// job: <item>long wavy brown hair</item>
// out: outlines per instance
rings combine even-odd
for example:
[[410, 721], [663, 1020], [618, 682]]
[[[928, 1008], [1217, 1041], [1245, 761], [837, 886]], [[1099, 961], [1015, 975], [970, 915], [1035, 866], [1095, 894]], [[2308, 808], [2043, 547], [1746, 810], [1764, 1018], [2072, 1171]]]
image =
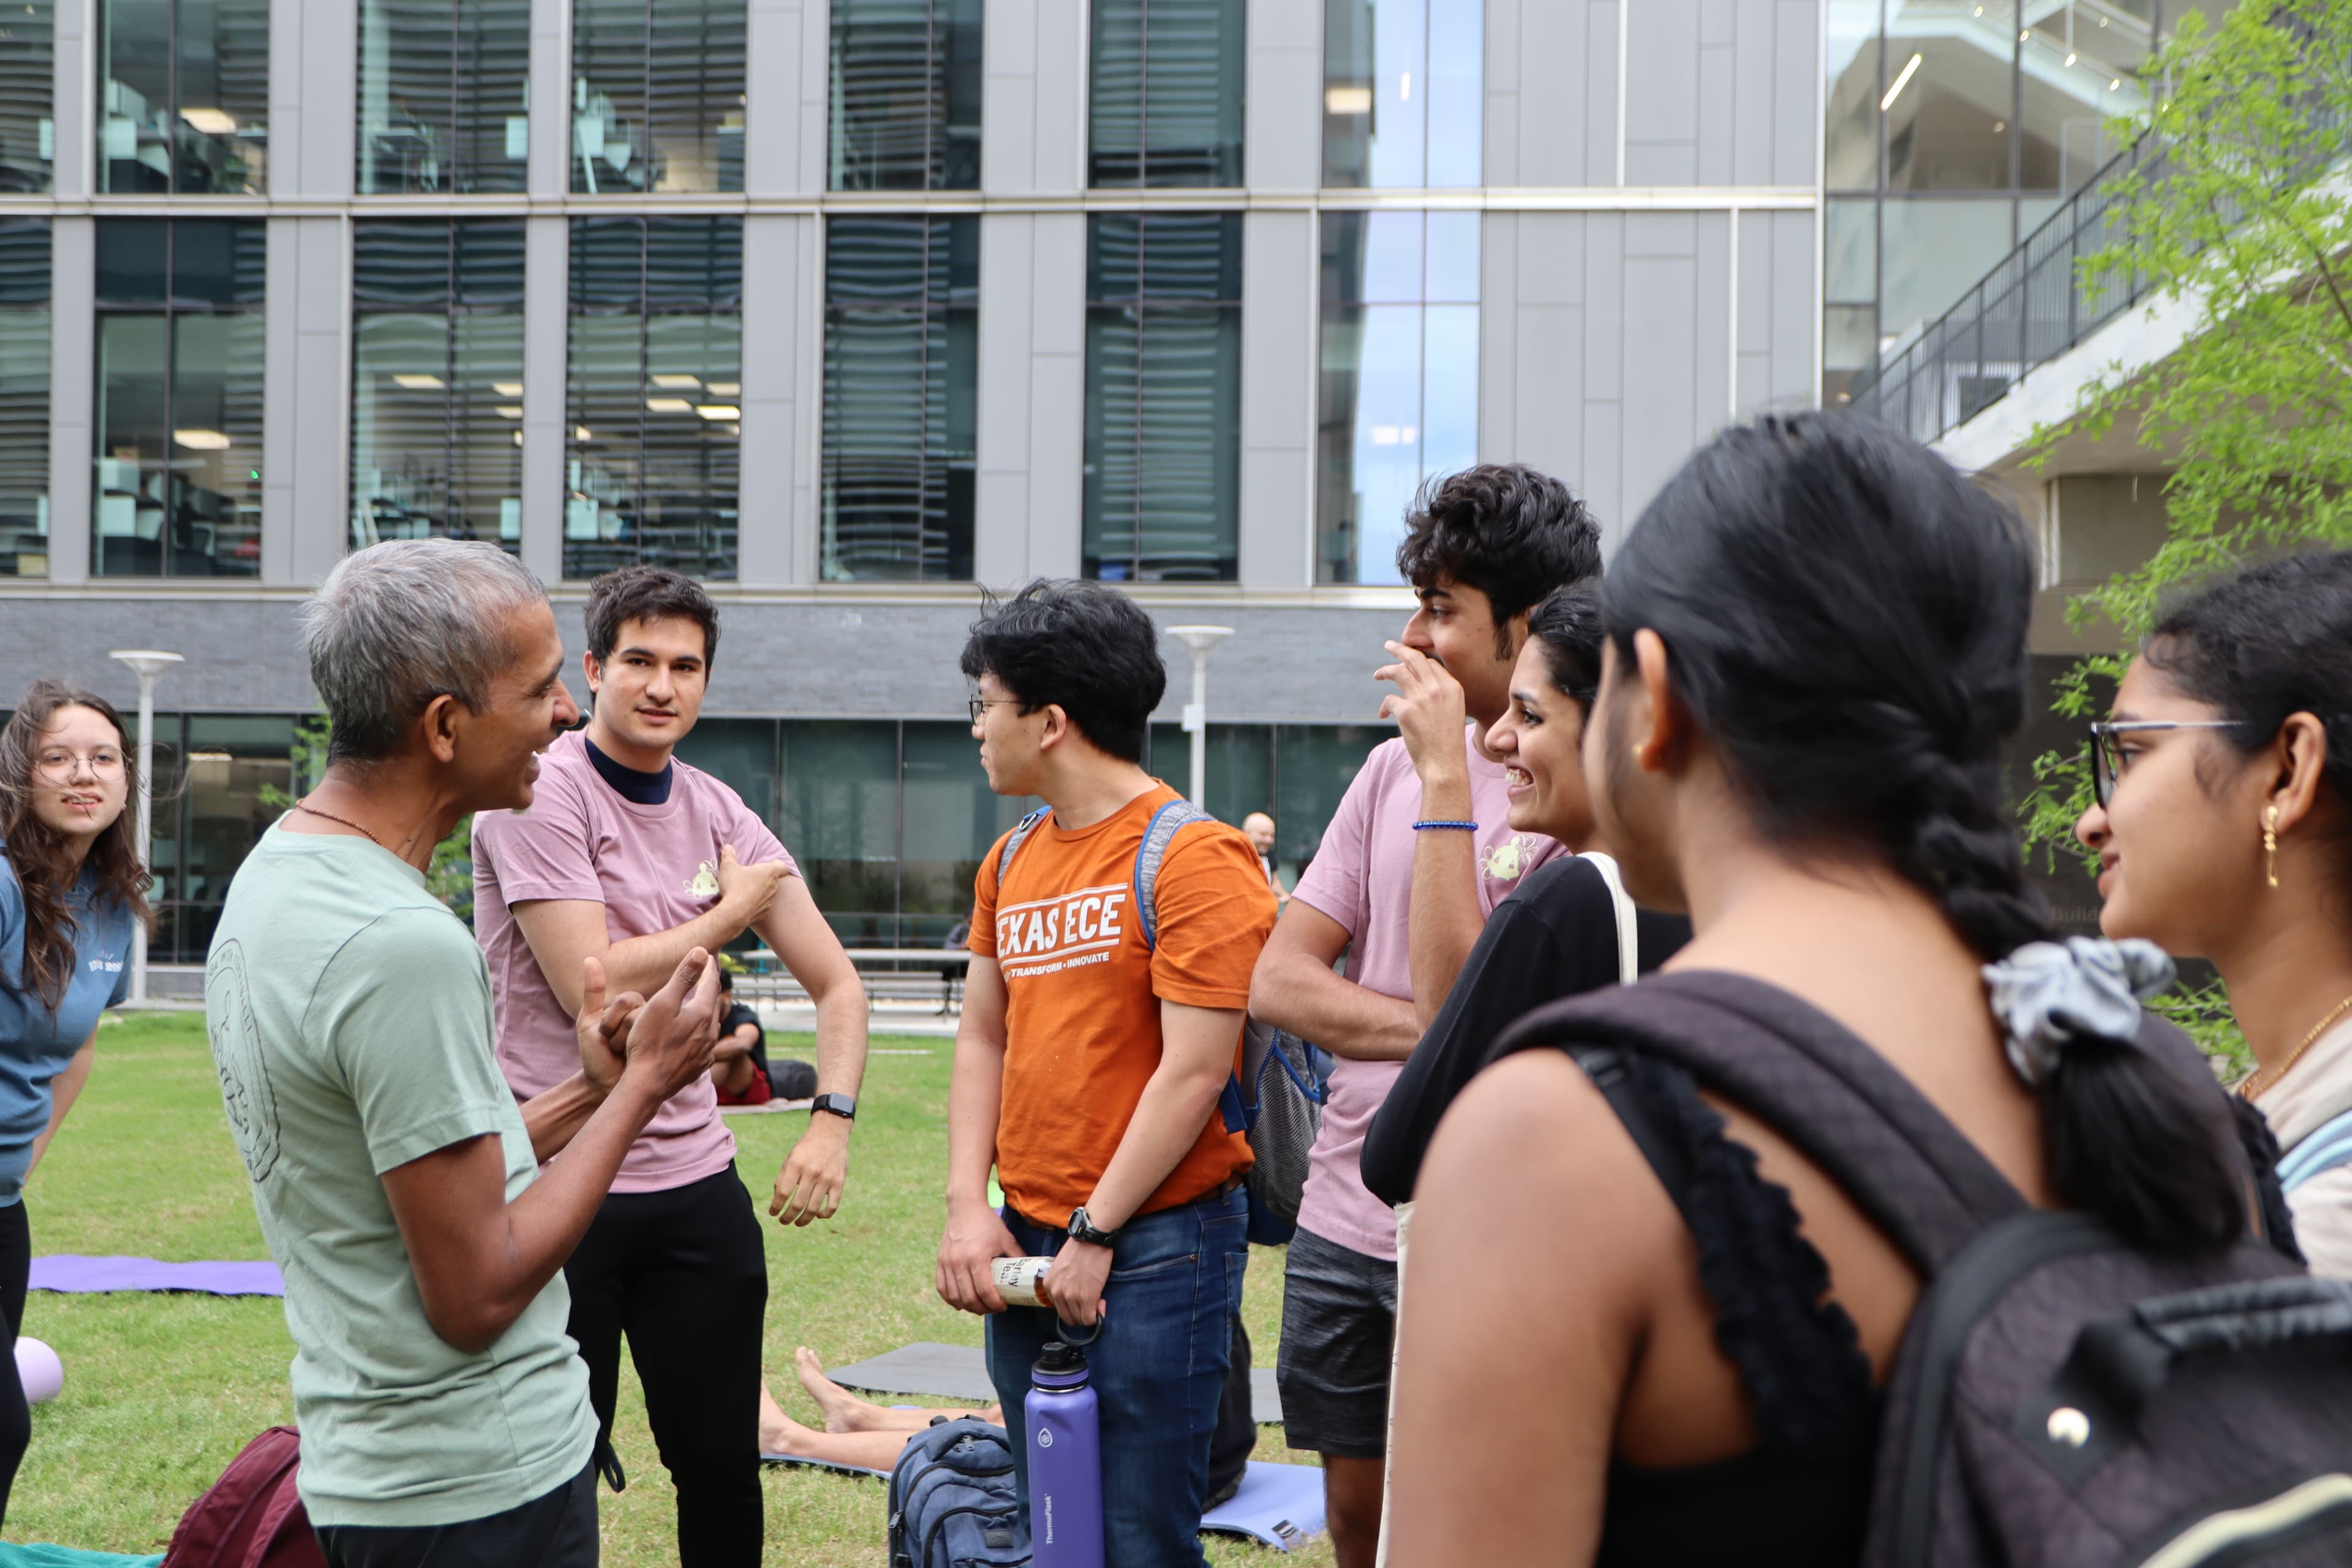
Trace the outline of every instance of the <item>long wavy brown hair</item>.
[[93, 841], [81, 868], [92, 875], [91, 905], [127, 907], [142, 923], [152, 921], [146, 895], [152, 879], [142, 866], [136, 841], [137, 761], [121, 717], [110, 704], [96, 695], [44, 678], [31, 685], [0, 733], [0, 847], [15, 868], [26, 913], [20, 985], [53, 1013], [60, 1005], [76, 963], [74, 939], [79, 924], [67, 901], [79, 878], [62, 838], [34, 809], [35, 769], [42, 736], [60, 710], [77, 705], [96, 711], [112, 725], [123, 755], [127, 808]]

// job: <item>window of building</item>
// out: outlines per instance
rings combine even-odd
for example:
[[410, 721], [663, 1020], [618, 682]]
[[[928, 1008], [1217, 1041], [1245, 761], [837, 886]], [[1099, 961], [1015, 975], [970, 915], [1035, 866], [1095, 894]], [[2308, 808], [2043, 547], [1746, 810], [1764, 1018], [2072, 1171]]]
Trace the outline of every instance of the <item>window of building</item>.
[[1324, 185], [1334, 187], [1469, 187], [1481, 184], [1483, 162], [1484, 0], [1326, 0], [1324, 113]]
[[976, 216], [834, 217], [827, 227], [824, 416], [822, 574], [826, 580], [969, 580], [972, 574], [976, 411], [977, 287], [980, 219]]
[[44, 219], [0, 219], [0, 576], [47, 576], [48, 570], [49, 372], [51, 353], [51, 246], [49, 223]]
[[1108, 187], [1240, 186], [1243, 171], [1244, 0], [1093, 0], [1089, 184]]
[[527, 99], [530, 26], [530, 0], [363, 0], [360, 9], [358, 189], [360, 193], [518, 193], [525, 188], [529, 135]]
[[37, 194], [49, 191], [55, 146], [55, 126], [52, 109], [55, 60], [55, 0], [14, 0], [0, 16], [0, 194]]
[[2147, 59], [2191, 9], [2216, 17], [2226, 0], [1830, 0], [1827, 9], [1826, 175], [1829, 289], [1824, 304], [1824, 401], [1844, 401], [1848, 386], [1942, 316], [2024, 239], [2065, 194], [2083, 185], [2121, 150], [2110, 121], [2143, 110], [2148, 100]]
[[1393, 561], [1414, 496], [1425, 480], [1472, 466], [1475, 460], [1478, 374], [1478, 213], [1327, 212], [1322, 218], [1322, 303], [1319, 393], [1318, 544], [1318, 580], [1328, 583], [1395, 584], [1402, 581]]
[[1129, 582], [1233, 581], [1238, 576], [1237, 510], [1239, 468], [1241, 218], [1235, 213], [1093, 214], [1089, 221], [1082, 570], [1086, 576]]
[[740, 428], [741, 219], [731, 217], [575, 218], [572, 224], [564, 577], [588, 578], [629, 563], [656, 563], [708, 579], [732, 580], [736, 574]]
[[829, 188], [835, 190], [908, 190], [977, 189], [979, 183], [982, 90], [982, 0], [835, 0], [832, 8]]
[[352, 548], [359, 549], [384, 539], [426, 537], [495, 540], [513, 552], [520, 542], [523, 365], [524, 222], [520, 218], [362, 222], [353, 225], [354, 352], [352, 415]]
[[110, 193], [259, 193], [265, 190], [269, 49], [268, 0], [101, 0], [99, 9], [103, 88], [98, 120], [100, 190]]
[[262, 502], [265, 225], [257, 220], [101, 218], [96, 223], [96, 443], [91, 572], [96, 575], [257, 575]]
[[573, 0], [572, 190], [578, 193], [626, 192], [704, 193], [743, 189], [746, 0]]

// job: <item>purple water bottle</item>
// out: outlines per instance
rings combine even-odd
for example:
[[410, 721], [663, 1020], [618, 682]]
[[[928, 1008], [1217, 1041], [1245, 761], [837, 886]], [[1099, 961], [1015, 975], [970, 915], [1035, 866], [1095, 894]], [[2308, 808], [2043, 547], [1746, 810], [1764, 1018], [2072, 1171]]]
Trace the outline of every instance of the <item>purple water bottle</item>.
[[1080, 1349], [1050, 1340], [1034, 1365], [1025, 1405], [1032, 1544], [1034, 1568], [1105, 1568], [1097, 1398], [1089, 1384], [1086, 1360]]

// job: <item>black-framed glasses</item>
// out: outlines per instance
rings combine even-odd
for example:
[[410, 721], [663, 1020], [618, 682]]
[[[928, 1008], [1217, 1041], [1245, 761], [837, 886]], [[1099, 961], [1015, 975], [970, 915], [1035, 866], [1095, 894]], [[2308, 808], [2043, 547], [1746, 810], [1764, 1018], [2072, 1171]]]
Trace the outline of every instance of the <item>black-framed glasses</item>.
[[987, 699], [975, 695], [969, 699], [970, 723], [977, 727], [982, 721], [985, 710], [992, 705], [1018, 704], [1019, 699]]
[[2118, 744], [2118, 737], [2137, 733], [2191, 730], [2232, 729], [2242, 727], [2242, 721], [2096, 721], [2089, 724], [2093, 764], [2092, 773], [2095, 802], [2104, 809], [2109, 803], [2114, 787], [2129, 763]]

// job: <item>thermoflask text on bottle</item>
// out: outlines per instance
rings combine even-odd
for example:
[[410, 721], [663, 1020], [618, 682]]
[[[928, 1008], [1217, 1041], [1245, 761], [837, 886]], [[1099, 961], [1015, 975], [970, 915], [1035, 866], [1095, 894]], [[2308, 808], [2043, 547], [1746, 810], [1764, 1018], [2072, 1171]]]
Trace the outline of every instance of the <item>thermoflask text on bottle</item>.
[[1105, 1568], [1097, 1394], [1089, 1386], [1086, 1358], [1077, 1348], [1055, 1341], [1046, 1342], [1034, 1366], [1025, 1407], [1031, 1531], [1034, 1568]]

